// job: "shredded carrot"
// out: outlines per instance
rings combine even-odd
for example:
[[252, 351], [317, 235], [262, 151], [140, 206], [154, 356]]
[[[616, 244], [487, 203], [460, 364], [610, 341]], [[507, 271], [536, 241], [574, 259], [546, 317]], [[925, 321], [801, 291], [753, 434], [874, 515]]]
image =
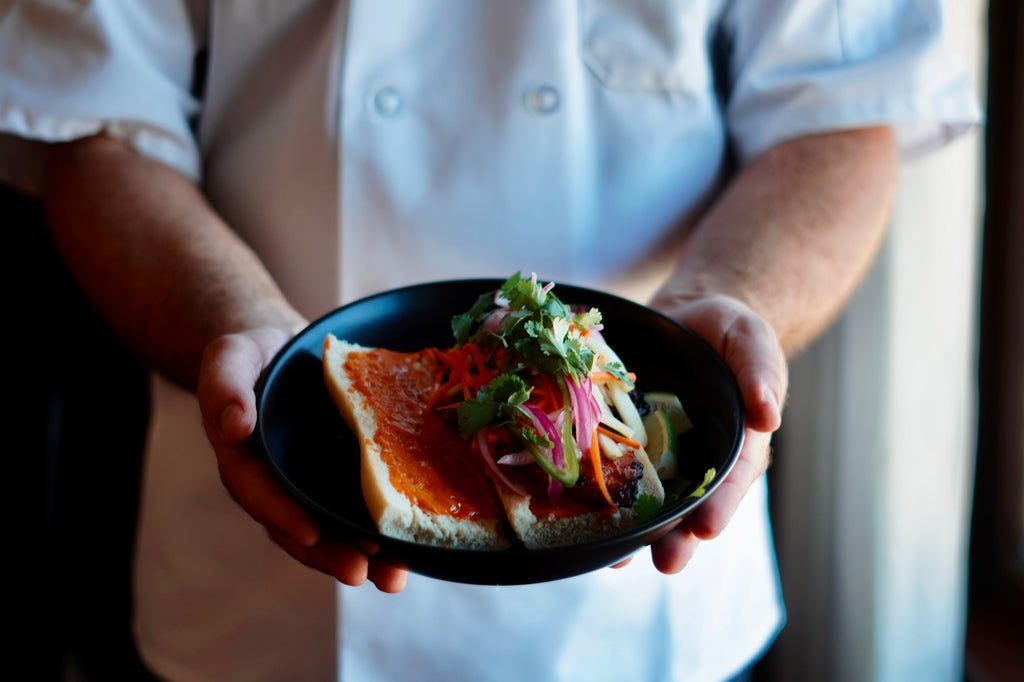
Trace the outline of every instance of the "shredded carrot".
[[627, 437], [614, 431], [602, 426], [598, 426], [597, 431], [616, 441], [627, 445], [635, 449], [639, 449], [642, 447], [639, 441]]
[[[603, 370], [599, 370], [591, 373], [590, 377], [593, 382], [604, 382], [616, 380], [619, 380], [619, 377], [609, 372]], [[635, 383], [636, 379], [635, 373], [627, 372], [625, 376], [631, 381]]]
[[460, 378], [462, 389], [463, 398], [467, 400], [471, 398], [473, 394], [473, 389], [474, 383], [468, 367], [464, 365], [461, 369]]
[[554, 412], [560, 408], [560, 406], [552, 395], [548, 393], [542, 393], [532, 392], [531, 397], [532, 401], [542, 410], [546, 413], [550, 413]]
[[485, 372], [485, 364], [478, 345], [474, 343], [470, 343], [465, 346], [469, 355], [473, 360], [479, 372]]
[[594, 477], [596, 482], [606, 501], [612, 506], [616, 506], [610, 495], [605, 482], [603, 472], [601, 466], [601, 458], [597, 430], [596, 428], [591, 438], [590, 451], [590, 456], [591, 464], [594, 470]]
[[[458, 387], [457, 376], [451, 371], [457, 359], [454, 349], [444, 351], [433, 348], [431, 353], [437, 366], [435, 374], [435, 386], [425, 408], [426, 412], [432, 410], [439, 400], [446, 399], [452, 391]], [[443, 381], [446, 375], [449, 377], [447, 381]]]
[[448, 397], [450, 394], [458, 388], [458, 383], [451, 380], [447, 382], [436, 386], [432, 394], [425, 407], [426, 412], [432, 410], [437, 402]]
[[497, 367], [499, 363], [510, 355], [510, 351], [505, 347], [500, 345], [496, 346], [491, 355], [491, 359]]
[[530, 396], [532, 401], [542, 410], [549, 413], [561, 408], [561, 392], [555, 385], [555, 380], [549, 375], [539, 375], [533, 378]]
[[500, 372], [487, 368], [481, 349], [474, 343], [468, 343], [459, 348], [431, 349], [431, 354], [438, 368], [435, 373], [434, 388], [426, 407], [427, 411], [435, 408], [440, 400], [449, 400], [457, 393], [461, 393], [463, 400], [471, 398], [483, 386], [490, 382]]

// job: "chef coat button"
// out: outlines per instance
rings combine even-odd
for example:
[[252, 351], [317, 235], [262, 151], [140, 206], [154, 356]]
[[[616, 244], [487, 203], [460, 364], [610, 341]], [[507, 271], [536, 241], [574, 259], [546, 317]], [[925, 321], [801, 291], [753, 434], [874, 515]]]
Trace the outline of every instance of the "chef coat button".
[[528, 112], [540, 114], [552, 114], [558, 109], [560, 102], [558, 90], [549, 85], [539, 85], [528, 88], [525, 92], [523, 98], [523, 104]]
[[389, 118], [397, 115], [400, 111], [402, 107], [402, 99], [398, 92], [392, 88], [388, 87], [384, 87], [379, 89], [373, 93], [369, 99], [369, 103], [372, 109], [380, 116]]

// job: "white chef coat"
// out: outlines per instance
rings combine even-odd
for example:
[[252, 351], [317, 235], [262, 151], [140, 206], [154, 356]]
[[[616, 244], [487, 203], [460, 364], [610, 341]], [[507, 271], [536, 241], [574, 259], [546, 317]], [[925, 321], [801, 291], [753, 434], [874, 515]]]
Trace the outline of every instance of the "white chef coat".
[[[942, 144], [978, 120], [977, 104], [963, 69], [942, 46], [939, 2], [926, 0], [810, 2], [604, 0], [491, 2], [271, 0], [68, 2], [5, 4], [0, 34], [0, 180], [36, 190], [44, 144], [104, 130], [203, 184], [213, 205], [258, 252], [293, 303], [311, 319], [363, 294], [411, 282], [471, 276], [503, 277], [517, 270], [607, 289], [644, 301], [666, 274], [683, 226], [715, 191], [731, 151], [741, 163], [782, 139], [829, 130], [889, 122], [908, 155]], [[401, 596], [338, 586], [279, 551], [222, 490], [192, 397], [157, 379], [138, 545], [136, 631], [142, 654], [153, 669], [172, 680], [568, 680], [719, 680], [742, 669], [768, 646], [784, 620], [762, 480], [755, 484], [721, 538], [703, 544], [682, 575], [662, 576], [645, 553], [626, 567], [536, 586], [469, 587], [413, 576]], [[193, 56], [204, 48], [208, 66], [203, 91], [192, 88]]]

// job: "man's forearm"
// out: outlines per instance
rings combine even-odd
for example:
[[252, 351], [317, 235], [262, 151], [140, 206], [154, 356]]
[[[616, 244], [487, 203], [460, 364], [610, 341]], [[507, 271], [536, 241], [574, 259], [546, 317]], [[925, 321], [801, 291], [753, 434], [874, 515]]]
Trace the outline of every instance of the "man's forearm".
[[195, 186], [177, 172], [138, 155], [116, 141], [101, 136], [52, 147], [44, 180], [44, 200], [55, 245], [69, 270], [96, 307], [133, 349], [152, 365], [185, 386], [194, 388], [203, 347], [212, 339], [229, 332], [262, 325], [296, 326], [302, 320], [288, 304], [257, 258], [216, 215]]
[[882, 241], [896, 185], [898, 153], [891, 134], [885, 127], [806, 137], [780, 144], [746, 165], [693, 231], [678, 270], [655, 302], [659, 307], [670, 308], [678, 301], [709, 294], [728, 294], [745, 302], [773, 326], [786, 353], [791, 354], [813, 339], [836, 316], [864, 276]]

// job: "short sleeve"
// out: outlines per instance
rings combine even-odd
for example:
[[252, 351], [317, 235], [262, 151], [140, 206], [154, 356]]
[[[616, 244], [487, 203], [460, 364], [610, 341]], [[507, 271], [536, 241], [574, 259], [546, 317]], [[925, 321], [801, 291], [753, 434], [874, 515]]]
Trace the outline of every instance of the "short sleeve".
[[198, 102], [190, 92], [196, 41], [193, 7], [170, 0], [97, 0], [90, 2], [70, 0], [30, 0], [13, 4], [0, 15], [0, 180], [31, 193], [38, 191], [45, 143], [67, 141], [102, 132], [125, 141], [138, 152], [174, 168], [193, 180], [199, 179], [201, 166], [197, 145], [190, 124], [198, 112]]
[[944, 34], [942, 0], [786, 0], [780, 3], [736, 0], [729, 7], [722, 26], [730, 55], [725, 110], [735, 149], [741, 161], [749, 159], [778, 142], [808, 134], [885, 124], [891, 127], [905, 157], [913, 157], [937, 147], [979, 123], [981, 116], [980, 106], [967, 69], [947, 45]]

